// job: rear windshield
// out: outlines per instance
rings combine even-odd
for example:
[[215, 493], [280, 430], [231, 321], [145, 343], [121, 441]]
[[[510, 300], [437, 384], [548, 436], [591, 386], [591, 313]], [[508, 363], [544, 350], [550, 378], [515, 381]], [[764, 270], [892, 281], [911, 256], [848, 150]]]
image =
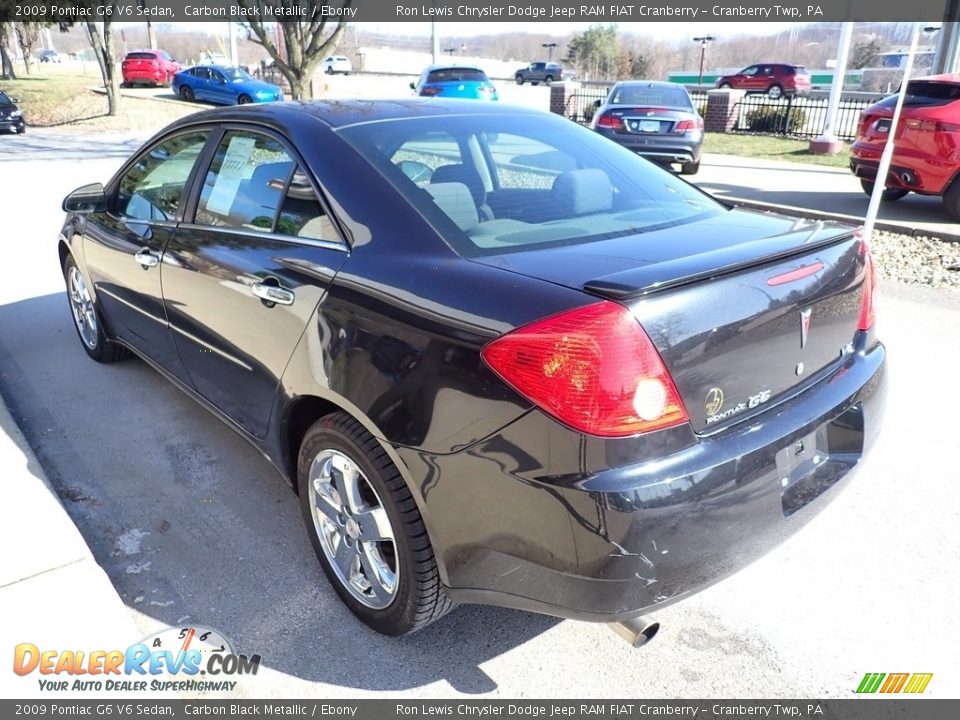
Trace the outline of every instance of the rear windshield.
[[[797, 75], [809, 75], [807, 68], [804, 66], [795, 66], [792, 68], [792, 72]], [[788, 69], [789, 71], [789, 66]]]
[[487, 80], [487, 77], [482, 70], [469, 68], [446, 68], [431, 71], [428, 76], [427, 83], [434, 83], [464, 81], [471, 81], [482, 82]]
[[157, 56], [153, 53], [145, 52], [132, 52], [128, 53], [125, 59], [130, 60], [142, 59], [143, 60], [155, 60]]
[[674, 175], [593, 132], [554, 114], [502, 114], [451, 117], [428, 117], [364, 123], [339, 129], [342, 136], [393, 184], [399, 193], [463, 256], [492, 255], [627, 236], [695, 221], [725, 211], [722, 205]]
[[[916, 107], [944, 105], [954, 101], [960, 99], [960, 84], [925, 81], [913, 81], [908, 84], [907, 94], [904, 100], [904, 106]], [[877, 104], [883, 107], [893, 108], [896, 104], [898, 96], [893, 95], [882, 100]]]
[[643, 86], [637, 87], [627, 86], [619, 88], [615, 88], [609, 100], [610, 104], [627, 105], [636, 105], [690, 108], [692, 104], [687, 91], [681, 87], [667, 86]]

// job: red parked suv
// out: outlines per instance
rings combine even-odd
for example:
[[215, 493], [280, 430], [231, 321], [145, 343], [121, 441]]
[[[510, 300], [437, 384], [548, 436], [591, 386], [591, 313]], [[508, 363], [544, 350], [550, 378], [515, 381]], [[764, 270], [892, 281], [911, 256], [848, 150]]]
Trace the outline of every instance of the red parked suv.
[[[894, 152], [883, 195], [884, 200], [896, 200], [911, 192], [942, 197], [945, 210], [955, 219], [960, 220], [960, 182], [956, 179], [960, 171], [960, 74], [946, 74], [914, 79], [909, 82], [900, 120], [894, 139]], [[891, 119], [897, 99], [895, 94], [867, 108], [861, 116], [857, 139], [851, 150], [850, 167], [868, 194], [872, 192], [882, 151], [890, 132]]]
[[740, 89], [752, 93], [762, 93], [775, 100], [785, 95], [805, 95], [811, 90], [811, 80], [806, 67], [786, 64], [756, 64], [743, 69], [734, 75], [722, 76], [717, 82], [717, 87], [723, 89]]
[[127, 54], [122, 62], [122, 69], [123, 85], [127, 88], [136, 84], [169, 85], [174, 75], [180, 70], [180, 65], [164, 50], [137, 50]]

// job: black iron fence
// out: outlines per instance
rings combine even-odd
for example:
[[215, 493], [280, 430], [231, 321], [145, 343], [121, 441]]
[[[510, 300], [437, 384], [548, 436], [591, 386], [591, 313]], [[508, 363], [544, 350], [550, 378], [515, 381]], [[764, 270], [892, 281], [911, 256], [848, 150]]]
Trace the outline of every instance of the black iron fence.
[[[733, 131], [760, 134], [786, 135], [801, 137], [819, 137], [823, 132], [827, 116], [828, 98], [787, 97], [774, 100], [762, 95], [747, 95], [737, 105], [738, 119]], [[874, 102], [868, 99], [840, 99], [834, 133], [840, 139], [855, 140], [862, 111]]]

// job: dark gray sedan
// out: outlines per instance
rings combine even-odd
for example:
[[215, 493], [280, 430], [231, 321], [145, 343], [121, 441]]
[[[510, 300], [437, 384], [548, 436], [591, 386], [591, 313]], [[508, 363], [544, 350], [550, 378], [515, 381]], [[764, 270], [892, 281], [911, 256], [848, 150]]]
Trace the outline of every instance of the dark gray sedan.
[[674, 83], [649, 81], [620, 81], [613, 87], [604, 103], [597, 101], [598, 108], [592, 120], [592, 129], [649, 160], [666, 165], [680, 164], [680, 174], [693, 175], [699, 170], [704, 122], [685, 87]]

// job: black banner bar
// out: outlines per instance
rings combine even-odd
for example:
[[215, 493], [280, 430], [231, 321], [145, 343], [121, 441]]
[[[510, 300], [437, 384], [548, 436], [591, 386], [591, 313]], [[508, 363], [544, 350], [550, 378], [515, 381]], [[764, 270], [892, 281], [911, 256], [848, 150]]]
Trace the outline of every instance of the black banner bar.
[[768, 0], [665, 0], [642, 3], [612, 0], [594, 3], [565, 0], [520, 0], [513, 2], [498, 0], [330, 0], [324, 3], [313, 0], [4, 0], [0, 5], [0, 21], [23, 21], [60, 22], [111, 19], [118, 22], [155, 21], [241, 21], [251, 18], [269, 21], [298, 22], [335, 21], [342, 18], [350, 22], [445, 21], [496, 22], [633, 22], [684, 21], [704, 23], [741, 22], [892, 21], [934, 22], [943, 19], [946, 0], [815, 0], [772, 2]]
[[644, 720], [661, 718], [708, 720], [782, 719], [793, 718], [804, 720], [937, 720], [960, 717], [960, 700], [888, 699], [810, 700], [557, 700], [489, 701], [467, 700], [312, 700], [164, 700], [107, 698], [93, 700], [0, 700], [0, 717], [39, 720], [69, 717], [91, 717], [121, 720], [146, 717], [183, 718], [203, 718], [224, 717], [348, 718], [352, 720], [391, 720], [414, 717], [501, 718], [533, 720]]

